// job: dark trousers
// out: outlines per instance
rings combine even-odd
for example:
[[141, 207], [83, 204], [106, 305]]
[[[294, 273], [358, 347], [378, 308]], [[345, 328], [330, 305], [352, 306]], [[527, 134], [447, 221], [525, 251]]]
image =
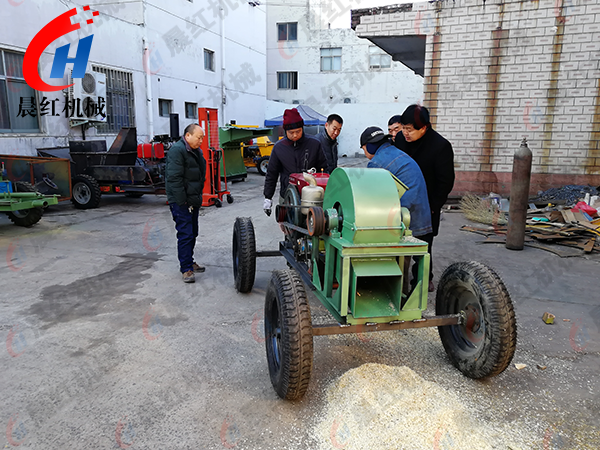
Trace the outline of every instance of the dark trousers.
[[193, 255], [195, 244], [199, 229], [198, 221], [199, 211], [199, 207], [194, 207], [191, 214], [187, 206], [180, 206], [176, 204], [169, 204], [170, 208], [177, 232], [177, 241], [178, 257], [180, 264], [180, 270], [182, 274], [188, 271], [193, 271], [193, 266], [194, 260]]
[[[432, 280], [433, 278], [433, 265], [432, 248], [434, 237], [438, 234], [441, 217], [441, 211], [436, 212], [432, 212], [432, 218], [431, 216], [433, 232], [425, 235], [419, 236], [417, 238], [428, 243], [428, 252], [430, 256], [430, 266], [429, 279]], [[416, 264], [413, 264], [412, 270], [412, 274], [413, 280], [416, 280], [418, 273], [418, 268]]]

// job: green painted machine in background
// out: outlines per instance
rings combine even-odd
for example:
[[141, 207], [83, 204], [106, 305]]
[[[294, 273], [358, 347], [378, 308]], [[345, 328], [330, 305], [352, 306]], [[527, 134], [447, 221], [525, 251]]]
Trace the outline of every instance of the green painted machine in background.
[[239, 181], [247, 178], [247, 172], [241, 152], [240, 145], [242, 142], [246, 142], [254, 138], [264, 136], [270, 136], [273, 130], [269, 128], [248, 127], [235, 125], [228, 126], [219, 128], [219, 144], [223, 151], [224, 164], [221, 164], [221, 177], [225, 177], [229, 181]]
[[38, 222], [42, 217], [44, 208], [50, 205], [54, 205], [58, 203], [58, 198], [56, 195], [50, 196], [46, 196], [37, 192], [33, 185], [27, 182], [19, 181], [13, 183], [5, 178], [6, 171], [3, 163], [1, 163], [0, 170], [0, 212], [6, 213], [11, 221], [16, 225], [27, 227], [31, 226]]
[[[411, 236], [409, 211], [401, 206], [401, 198], [408, 188], [385, 169], [336, 168], [326, 183], [322, 206], [302, 205], [301, 182], [293, 175], [284, 196], [284, 203], [275, 208], [275, 217], [286, 232], [278, 251], [256, 252], [253, 224], [249, 218], [238, 218], [234, 226], [233, 241], [233, 265], [236, 290], [249, 293], [255, 281], [256, 256], [284, 256], [292, 270], [275, 270], [267, 287], [264, 321], [267, 357], [271, 381], [279, 396], [286, 399], [301, 399], [308, 386], [312, 366], [313, 336], [395, 330], [437, 326], [445, 349], [453, 364], [469, 378], [482, 378], [500, 374], [512, 360], [516, 344], [516, 321], [510, 295], [499, 277], [491, 268], [476, 262], [459, 262], [448, 267], [438, 282], [435, 316], [426, 316], [430, 260], [426, 243]], [[308, 301], [303, 280], [338, 323], [313, 325]], [[417, 278], [408, 285], [410, 259], [417, 265]]]

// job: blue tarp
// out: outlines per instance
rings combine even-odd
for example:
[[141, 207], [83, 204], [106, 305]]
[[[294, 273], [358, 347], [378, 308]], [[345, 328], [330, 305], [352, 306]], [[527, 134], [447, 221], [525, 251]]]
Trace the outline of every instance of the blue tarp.
[[[318, 125], [325, 125], [326, 123], [327, 117], [315, 111], [311, 108], [307, 106], [299, 105], [296, 108], [300, 114], [304, 121], [305, 126]], [[264, 127], [272, 127], [279, 126], [283, 125], [283, 115], [270, 119], [264, 121]]]

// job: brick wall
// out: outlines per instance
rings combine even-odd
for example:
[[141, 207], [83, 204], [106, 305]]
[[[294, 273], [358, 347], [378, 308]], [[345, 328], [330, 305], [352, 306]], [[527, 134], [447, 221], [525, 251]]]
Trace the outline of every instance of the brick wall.
[[600, 65], [600, 0], [472, 0], [457, 0], [414, 4], [411, 12], [363, 16], [355, 31], [359, 37], [386, 36], [427, 35], [424, 89], [424, 103], [430, 110], [434, 127], [453, 143], [457, 176], [454, 194], [496, 192], [509, 193], [513, 154], [525, 136], [533, 153], [532, 192], [566, 184], [583, 184], [600, 185]]

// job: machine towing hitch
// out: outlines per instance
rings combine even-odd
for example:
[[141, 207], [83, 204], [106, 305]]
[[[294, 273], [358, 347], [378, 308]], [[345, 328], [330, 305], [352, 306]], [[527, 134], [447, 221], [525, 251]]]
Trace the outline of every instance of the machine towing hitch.
[[[490, 267], [474, 261], [453, 263], [445, 270], [438, 283], [435, 304], [435, 316], [423, 316], [427, 308], [430, 261], [426, 243], [412, 236], [409, 211], [399, 203], [407, 187], [384, 169], [336, 168], [330, 176], [320, 174], [318, 187], [313, 176], [306, 175], [307, 184], [301, 182], [302, 174], [293, 174], [284, 196], [284, 202], [276, 208], [275, 217], [285, 232], [278, 251], [256, 252], [254, 227], [250, 218], [237, 218], [233, 230], [233, 269], [236, 289], [243, 293], [250, 292], [254, 284], [257, 257], [284, 256], [290, 269], [274, 271], [267, 288], [264, 310], [265, 343], [270, 376], [274, 389], [281, 398], [292, 400], [302, 398], [308, 387], [312, 369], [313, 336], [437, 327], [441, 341], [451, 362], [467, 377], [478, 379], [498, 375], [510, 365], [516, 346], [516, 319], [509, 293], [501, 279]], [[305, 284], [335, 319], [333, 324], [313, 325]], [[417, 277], [409, 283], [410, 261], [417, 265]], [[314, 196], [320, 188], [323, 192], [320, 199]]]

